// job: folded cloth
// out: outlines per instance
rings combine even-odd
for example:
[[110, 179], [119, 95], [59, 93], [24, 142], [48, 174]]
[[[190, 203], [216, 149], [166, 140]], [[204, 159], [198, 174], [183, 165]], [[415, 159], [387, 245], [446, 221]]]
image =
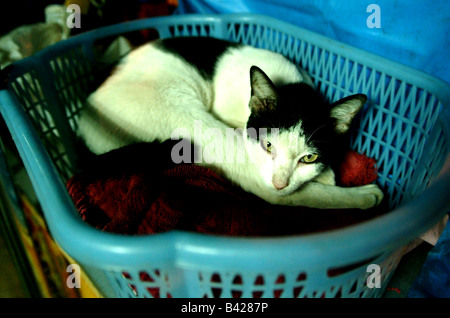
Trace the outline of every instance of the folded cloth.
[[[322, 210], [303, 207], [292, 207], [272, 205], [232, 184], [210, 169], [194, 164], [174, 164], [169, 156], [171, 147], [171, 142], [160, 144], [138, 144], [122, 148], [96, 158], [88, 163], [83, 170], [68, 181], [67, 188], [82, 218], [94, 227], [110, 232], [133, 235], [151, 234], [174, 230], [182, 230], [232, 236], [275, 236], [301, 234], [331, 230], [371, 219], [385, 212], [386, 208], [376, 208], [364, 211], [351, 209], [343, 210]], [[372, 171], [364, 182], [369, 183], [376, 179], [376, 174]], [[366, 157], [368, 165], [362, 169], [374, 170], [372, 159]], [[348, 157], [362, 161], [363, 156], [352, 152]], [[343, 179], [348, 178], [343, 173]]]

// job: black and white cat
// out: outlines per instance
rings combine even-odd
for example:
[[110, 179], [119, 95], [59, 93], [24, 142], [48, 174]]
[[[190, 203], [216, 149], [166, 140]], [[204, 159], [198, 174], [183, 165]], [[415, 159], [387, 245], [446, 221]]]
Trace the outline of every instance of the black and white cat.
[[[355, 208], [366, 209], [379, 204], [383, 197], [381, 190], [375, 184], [358, 187], [346, 188], [336, 186], [334, 173], [330, 166], [346, 146], [342, 140], [354, 117], [366, 101], [366, 96], [359, 94], [347, 97], [329, 106], [315, 90], [311, 80], [306, 73], [281, 55], [273, 52], [211, 38], [175, 38], [153, 41], [134, 50], [121, 61], [112, 74], [89, 98], [86, 106], [80, 117], [78, 133], [92, 152], [99, 154], [137, 142], [163, 141], [182, 137], [190, 139], [200, 150], [200, 159], [195, 162], [213, 169], [244, 189], [273, 204], [327, 208]], [[174, 149], [172, 159], [180, 161], [183, 157], [183, 149]]]

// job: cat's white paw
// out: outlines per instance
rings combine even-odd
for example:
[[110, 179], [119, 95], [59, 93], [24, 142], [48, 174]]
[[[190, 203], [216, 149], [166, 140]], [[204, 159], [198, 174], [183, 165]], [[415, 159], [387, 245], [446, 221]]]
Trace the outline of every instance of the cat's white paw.
[[334, 171], [329, 167], [326, 169], [314, 179], [314, 181], [325, 185], [336, 185], [336, 179]]
[[370, 185], [361, 186], [356, 188], [358, 193], [356, 194], [358, 195], [360, 199], [358, 208], [363, 209], [368, 209], [374, 207], [378, 205], [383, 201], [384, 195], [380, 188], [375, 184], [368, 184]]

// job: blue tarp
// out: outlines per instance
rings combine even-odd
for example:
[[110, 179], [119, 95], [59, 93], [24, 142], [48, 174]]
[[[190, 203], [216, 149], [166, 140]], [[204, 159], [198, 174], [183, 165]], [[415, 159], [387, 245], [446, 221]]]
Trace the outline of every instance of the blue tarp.
[[[437, 77], [450, 84], [450, 67], [448, 61], [450, 57], [450, 0], [349, 0], [345, 1], [341, 0], [258, 0], [179, 0], [178, 14], [195, 13], [226, 13], [247, 12], [263, 14], [288, 22], [404, 64], [408, 65]], [[408, 297], [450, 297], [450, 225], [447, 226], [440, 239], [430, 253], [410, 292]], [[375, 4], [379, 7], [370, 6]]]
[[[444, 0], [333, 0], [327, 1], [319, 0], [179, 0], [179, 7], [176, 13], [224, 13], [247, 12], [265, 14], [305, 28], [365, 50], [408, 65], [433, 75], [450, 83], [450, 67], [448, 61], [450, 57], [450, 0]], [[370, 27], [376, 22], [380, 22], [380, 27]], [[379, 9], [374, 9], [373, 4], [377, 5]]]
[[431, 250], [427, 256], [426, 261], [413, 284], [409, 292], [408, 297], [413, 298], [428, 298], [433, 297], [446, 298], [450, 298], [450, 226], [447, 224], [436, 245]]

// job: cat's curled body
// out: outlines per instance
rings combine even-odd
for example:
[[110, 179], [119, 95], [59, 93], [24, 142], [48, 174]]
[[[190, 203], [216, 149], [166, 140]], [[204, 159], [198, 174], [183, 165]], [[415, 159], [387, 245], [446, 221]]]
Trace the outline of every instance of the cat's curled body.
[[[330, 167], [336, 152], [341, 151], [339, 141], [347, 131], [354, 116], [365, 103], [365, 95], [352, 95], [330, 106], [324, 102], [312, 87], [312, 82], [305, 72], [280, 55], [269, 51], [209, 38], [176, 38], [151, 42], [134, 50], [122, 60], [111, 75], [89, 98], [80, 118], [78, 133], [92, 152], [99, 154], [136, 142], [162, 141], [182, 137], [189, 138], [200, 151], [196, 163], [213, 169], [235, 184], [273, 204], [311, 207], [316, 208], [355, 208], [366, 209], [379, 204], [383, 197], [381, 190], [375, 185], [347, 188], [335, 186], [334, 173]], [[183, 149], [173, 148], [174, 160], [182, 158]]]

